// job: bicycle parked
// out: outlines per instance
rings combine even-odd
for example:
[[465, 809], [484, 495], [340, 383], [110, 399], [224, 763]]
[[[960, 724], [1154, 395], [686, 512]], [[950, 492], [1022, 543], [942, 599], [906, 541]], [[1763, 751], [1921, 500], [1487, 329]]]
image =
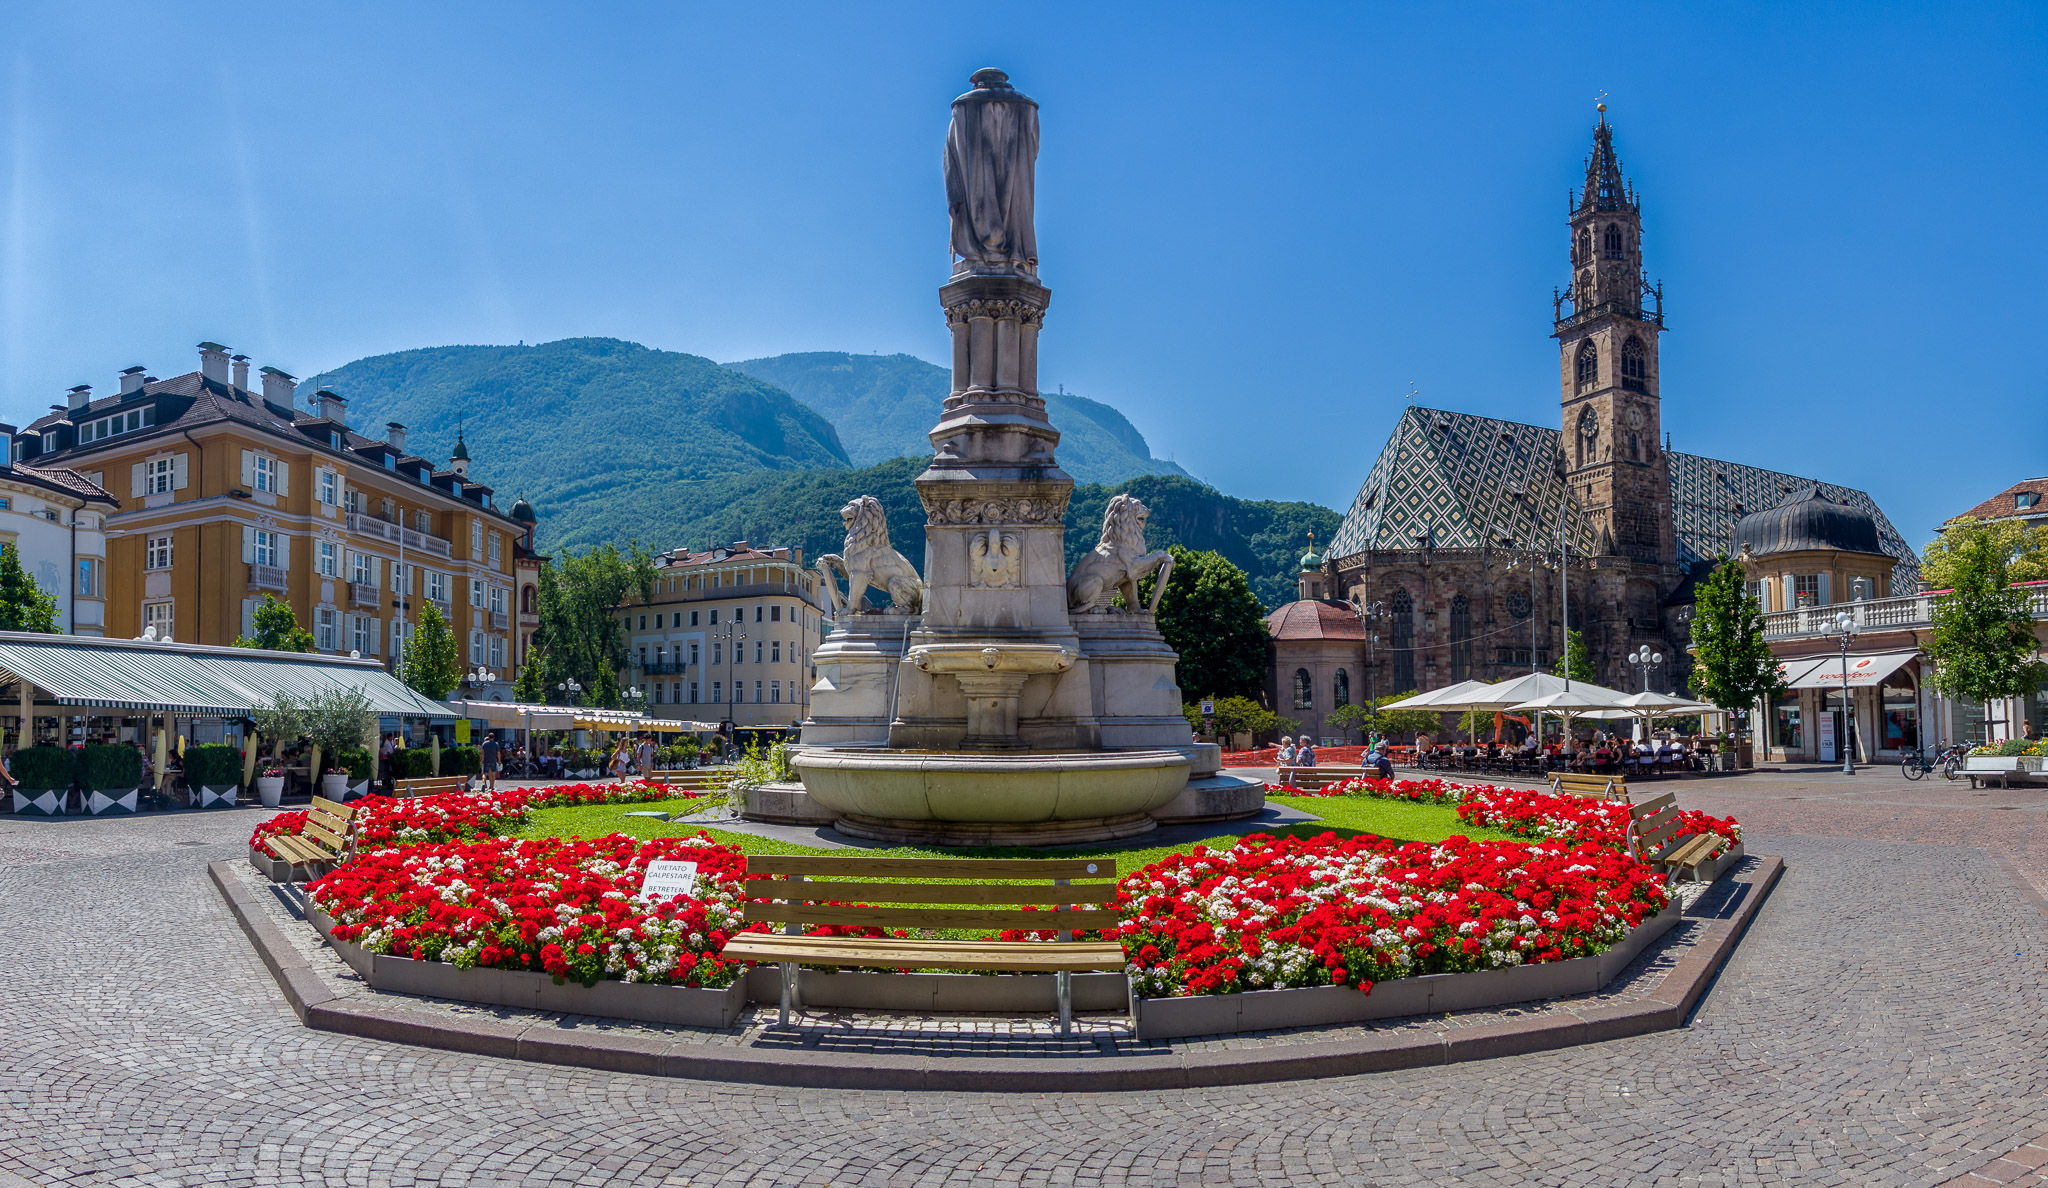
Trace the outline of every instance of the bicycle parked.
[[1926, 756], [1917, 750], [1907, 752], [1902, 760], [1902, 774], [1909, 780], [1917, 780], [1929, 772], [1939, 769], [1944, 779], [1952, 781], [1959, 777], [1968, 748], [1965, 744], [1957, 743], [1932, 756]]

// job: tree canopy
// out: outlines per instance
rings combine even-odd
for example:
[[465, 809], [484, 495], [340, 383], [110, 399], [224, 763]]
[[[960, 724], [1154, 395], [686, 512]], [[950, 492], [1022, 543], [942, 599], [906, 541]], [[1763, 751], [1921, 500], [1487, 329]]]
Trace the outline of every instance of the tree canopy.
[[2039, 685], [2043, 672], [2029, 608], [2029, 592], [2013, 586], [2011, 552], [1996, 525], [1964, 524], [1944, 532], [1947, 593], [1932, 600], [1932, 631], [1924, 651], [1935, 662], [1932, 687], [1949, 696], [1981, 702], [2028, 693]]
[[402, 678], [406, 684], [424, 697], [437, 701], [446, 700], [461, 682], [463, 668], [455, 638], [447, 622], [433, 602], [429, 600], [424, 602], [419, 621], [406, 640], [402, 657]]
[[1566, 654], [1552, 664], [1552, 673], [1572, 680], [1592, 683], [1597, 681], [1597, 674], [1592, 662], [1583, 634], [1580, 630], [1574, 629], [1568, 632]]
[[[1249, 587], [1244, 571], [1217, 553], [1192, 551], [1177, 545], [1167, 550], [1175, 560], [1158, 613], [1159, 630], [1179, 655], [1175, 676], [1185, 699], [1191, 690], [1205, 696], [1240, 696], [1256, 698], [1264, 682], [1268, 634], [1261, 605]], [[1149, 576], [1140, 583], [1140, 601], [1149, 601], [1156, 579]]]
[[316, 642], [311, 632], [299, 625], [291, 605], [266, 592], [252, 615], [253, 636], [238, 636], [235, 642], [236, 647], [296, 652], [313, 652]]
[[1729, 712], [1747, 712], [1760, 701], [1768, 703], [1782, 692], [1785, 685], [1779, 662], [1765, 643], [1761, 603], [1747, 590], [1747, 574], [1740, 563], [1723, 556], [1705, 581], [1696, 586], [1695, 616], [1691, 624], [1691, 639], [1697, 662], [1691, 671], [1691, 684], [1698, 695]]
[[17, 548], [12, 542], [0, 547], [0, 630], [53, 633], [60, 632], [60, 623], [56, 598], [48, 592], [21, 566]]
[[[630, 661], [624, 625], [615, 612], [631, 596], [652, 597], [654, 572], [651, 555], [635, 542], [623, 551], [609, 544], [578, 554], [563, 552], [558, 559], [544, 562], [539, 575], [537, 608], [539, 626], [532, 639], [529, 664], [536, 660], [545, 665], [545, 680], [556, 686], [570, 680], [583, 687], [581, 694], [568, 700], [587, 705], [616, 709], [621, 701], [616, 672]], [[552, 689], [542, 684], [543, 699]]]
[[2006, 558], [2008, 582], [2048, 581], [2048, 525], [2032, 526], [2016, 521], [1986, 521], [1959, 520], [1944, 527], [1940, 535], [1923, 550], [1921, 576], [1934, 590], [1956, 586], [1959, 573], [1958, 548], [1968, 548], [1978, 541], [1984, 541], [1992, 552]]

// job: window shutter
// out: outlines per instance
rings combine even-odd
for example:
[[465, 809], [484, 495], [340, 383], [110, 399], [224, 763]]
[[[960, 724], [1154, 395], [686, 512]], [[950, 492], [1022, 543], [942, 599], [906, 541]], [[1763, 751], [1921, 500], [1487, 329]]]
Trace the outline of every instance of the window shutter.
[[246, 563], [253, 563], [255, 559], [255, 529], [251, 526], [242, 526], [242, 560]]
[[245, 488], [254, 489], [254, 456], [253, 451], [243, 448], [240, 452], [240, 484]]
[[1796, 580], [1794, 575], [1787, 574], [1782, 577], [1782, 584], [1783, 600], [1782, 609], [1791, 609], [1796, 608]]
[[280, 533], [275, 536], [278, 567], [289, 571], [291, 563], [291, 538], [287, 535]]
[[187, 457], [183, 452], [173, 456], [173, 490], [184, 490], [188, 484]]
[[277, 494], [282, 497], [290, 494], [289, 482], [289, 464], [282, 460], [275, 462], [276, 470]]
[[145, 494], [144, 464], [139, 462], [131, 465], [131, 497], [140, 498]]
[[241, 636], [246, 637], [254, 637], [255, 631], [253, 616], [254, 610], [257, 604], [255, 600], [245, 598], [242, 602], [242, 621]]
[[1819, 589], [1818, 602], [1822, 605], [1832, 605], [1831, 590], [1831, 573], [1824, 572], [1819, 575]]

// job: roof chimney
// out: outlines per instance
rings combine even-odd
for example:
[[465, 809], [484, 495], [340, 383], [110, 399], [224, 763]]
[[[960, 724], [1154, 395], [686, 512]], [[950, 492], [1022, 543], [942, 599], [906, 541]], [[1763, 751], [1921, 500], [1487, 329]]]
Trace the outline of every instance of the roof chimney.
[[75, 410], [85, 407], [91, 399], [91, 385], [79, 385], [67, 390], [68, 409]]
[[233, 356], [231, 360], [233, 367], [233, 387], [244, 391], [248, 391], [249, 365], [250, 361], [248, 356], [238, 354]]
[[315, 392], [319, 416], [345, 426], [346, 408], [347, 401], [336, 393], [324, 387]]
[[200, 352], [200, 368], [203, 379], [226, 385], [230, 382], [230, 377], [228, 348], [220, 344], [209, 342], [203, 342], [197, 345]]
[[288, 408], [295, 407], [296, 378], [274, 367], [266, 366], [260, 369], [263, 386], [263, 396], [266, 401]]
[[124, 370], [119, 373], [119, 392], [123, 397], [143, 390], [145, 368], [139, 365]]
[[387, 425], [387, 442], [392, 449], [401, 454], [405, 452], [406, 428], [403, 424], [390, 421]]

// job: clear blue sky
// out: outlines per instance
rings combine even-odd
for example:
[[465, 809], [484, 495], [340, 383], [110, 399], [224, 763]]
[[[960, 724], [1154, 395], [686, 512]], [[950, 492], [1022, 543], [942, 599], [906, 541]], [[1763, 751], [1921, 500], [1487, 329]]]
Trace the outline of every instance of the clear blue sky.
[[1042, 104], [1039, 243], [1054, 302], [1043, 343], [1043, 381], [1116, 404], [1169, 456], [1230, 493], [1347, 505], [1413, 382], [1430, 405], [1555, 425], [1558, 414], [1550, 293], [1566, 279], [1565, 194], [1580, 179], [1596, 91], [1608, 91], [1622, 159], [1645, 197], [1648, 267], [1667, 287], [1663, 416], [1678, 448], [1870, 488], [1910, 539], [2016, 479], [2048, 472], [2047, 257], [2048, 10], [2038, 5], [1386, 6], [856, 5], [14, 4], [0, 21], [0, 412], [26, 420], [81, 381], [106, 391], [131, 363], [168, 377], [196, 366], [192, 343], [210, 338], [302, 376], [365, 355], [418, 346], [610, 335], [726, 360], [796, 350], [898, 351], [947, 358], [935, 291], [947, 267], [939, 156], [948, 103], [979, 65], [1001, 65]]

